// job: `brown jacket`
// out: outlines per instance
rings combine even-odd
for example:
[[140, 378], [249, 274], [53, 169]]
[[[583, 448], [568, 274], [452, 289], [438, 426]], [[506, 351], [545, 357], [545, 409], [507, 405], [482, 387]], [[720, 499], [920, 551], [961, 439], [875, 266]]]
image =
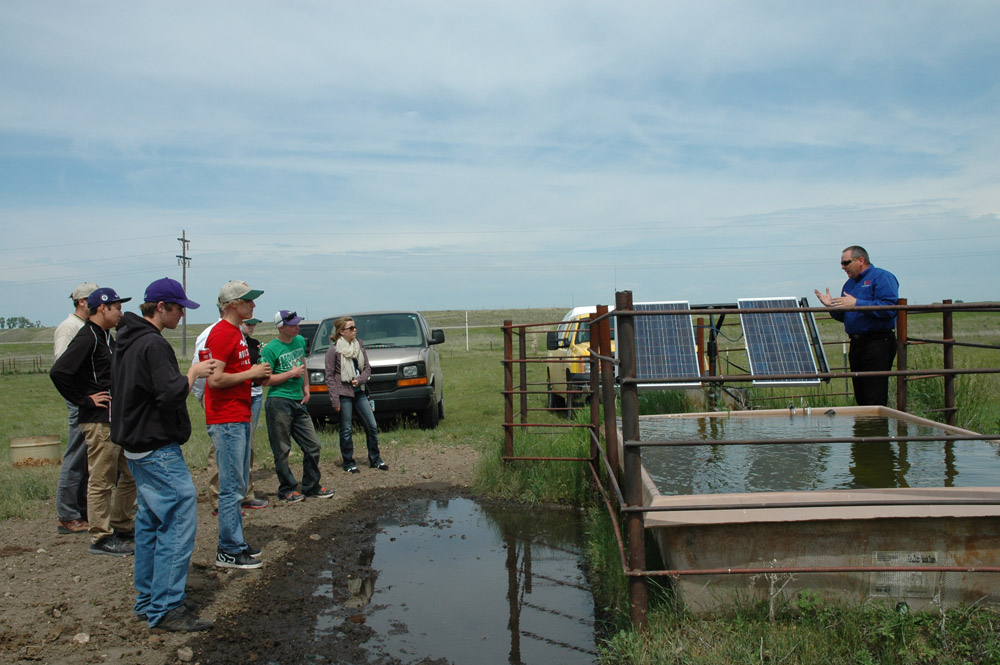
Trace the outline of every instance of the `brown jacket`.
[[[354, 396], [355, 390], [349, 383], [344, 383], [341, 378], [341, 368], [342, 356], [337, 350], [335, 342], [330, 344], [325, 357], [325, 375], [331, 401], [334, 406], [339, 408], [339, 397], [346, 397], [350, 398]], [[362, 340], [357, 338], [362, 352], [363, 366], [358, 373], [359, 388], [363, 389], [371, 375], [372, 369]]]

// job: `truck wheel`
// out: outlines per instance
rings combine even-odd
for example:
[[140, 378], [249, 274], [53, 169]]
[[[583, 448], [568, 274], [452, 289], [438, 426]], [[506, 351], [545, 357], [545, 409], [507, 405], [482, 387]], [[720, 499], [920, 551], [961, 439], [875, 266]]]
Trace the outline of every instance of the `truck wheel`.
[[437, 427], [439, 423], [440, 417], [439, 404], [433, 404], [420, 412], [420, 426], [424, 429], [433, 429]]
[[444, 403], [443, 398], [438, 402], [438, 408], [439, 420], [445, 419], [445, 410]]

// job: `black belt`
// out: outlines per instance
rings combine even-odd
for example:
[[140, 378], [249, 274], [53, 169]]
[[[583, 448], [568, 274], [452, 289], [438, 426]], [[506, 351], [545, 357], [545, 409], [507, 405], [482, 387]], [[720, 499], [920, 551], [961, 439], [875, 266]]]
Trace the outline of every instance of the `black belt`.
[[862, 333], [848, 335], [851, 341], [859, 341], [873, 339], [895, 339], [895, 334], [894, 330], [879, 330], [875, 331], [870, 331]]

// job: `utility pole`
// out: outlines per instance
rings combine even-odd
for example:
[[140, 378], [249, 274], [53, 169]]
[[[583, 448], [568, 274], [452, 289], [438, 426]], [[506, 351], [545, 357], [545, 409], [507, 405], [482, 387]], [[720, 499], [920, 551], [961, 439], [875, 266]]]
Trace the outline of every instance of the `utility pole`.
[[[182, 229], [182, 237], [176, 239], [181, 242], [182, 251], [181, 255], [177, 255], [178, 262], [182, 267], [182, 284], [185, 294], [187, 291], [186, 276], [187, 268], [190, 264], [191, 259], [187, 254], [187, 249], [190, 242], [186, 237], [186, 231]], [[187, 357], [187, 319], [186, 321], [187, 312], [186, 307], [182, 319], [182, 357]]]

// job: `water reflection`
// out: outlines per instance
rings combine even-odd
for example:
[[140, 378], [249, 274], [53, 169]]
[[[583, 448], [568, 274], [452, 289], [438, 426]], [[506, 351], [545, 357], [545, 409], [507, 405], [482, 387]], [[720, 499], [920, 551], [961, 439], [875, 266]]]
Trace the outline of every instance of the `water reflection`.
[[[370, 547], [363, 548], [360, 560], [369, 574], [346, 580], [351, 597], [345, 605], [349, 620], [365, 624], [373, 633], [365, 647], [374, 661], [387, 655], [402, 662], [423, 662], [437, 659], [457, 663], [593, 663], [596, 659], [593, 599], [580, 566], [581, 525], [576, 513], [480, 505], [466, 498], [435, 500], [415, 500], [378, 524], [379, 531]], [[343, 617], [334, 612], [317, 618], [317, 631], [331, 631]]]
[[[944, 442], [866, 442], [852, 443], [733, 446], [708, 446], [675, 448], [643, 448], [643, 464], [663, 494], [735, 493], [796, 490], [919, 487], [991, 486], [1000, 483], [1000, 466], [997, 462], [997, 444], [983, 441]], [[779, 416], [677, 418], [673, 419], [640, 419], [640, 438], [645, 440], [664, 439], [670, 440], [699, 439], [707, 441], [745, 439], [875, 437], [943, 434], [938, 428], [890, 418], [867, 416], [833, 416], [818, 414], [783, 414]]]
[[[865, 488], [908, 487], [905, 476], [910, 464], [906, 461], [907, 442], [866, 442], [850, 443], [851, 465], [849, 469], [854, 481], [854, 487]], [[853, 436], [857, 438], [882, 437], [889, 437], [889, 420], [884, 418], [857, 418], [853, 424]], [[902, 430], [907, 429], [904, 422], [896, 425], [902, 425]]]

